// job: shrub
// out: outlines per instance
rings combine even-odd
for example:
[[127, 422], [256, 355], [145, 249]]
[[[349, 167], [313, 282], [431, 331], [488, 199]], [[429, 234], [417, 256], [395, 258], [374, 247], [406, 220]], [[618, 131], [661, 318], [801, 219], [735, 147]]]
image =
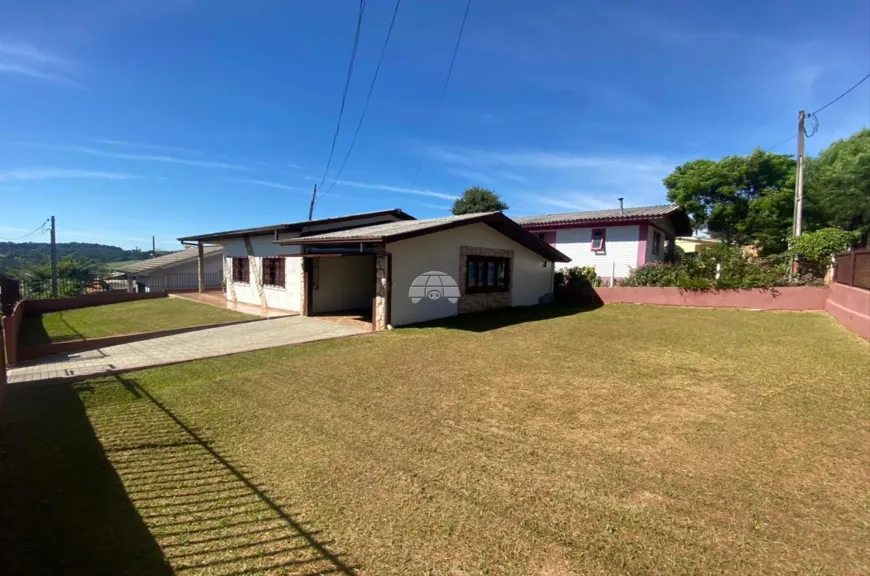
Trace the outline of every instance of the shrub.
[[583, 267], [570, 267], [555, 272], [555, 282], [557, 286], [569, 287], [574, 284], [580, 283], [584, 283], [589, 286], [596, 287], [600, 287], [603, 283], [601, 279], [598, 275], [594, 267], [589, 266]]
[[[786, 280], [784, 272], [760, 259], [749, 258], [738, 248], [721, 244], [700, 252], [687, 254], [679, 264], [656, 262], [634, 269], [621, 286], [642, 286], [675, 287], [691, 290], [769, 287], [784, 284]], [[721, 266], [719, 277], [717, 280], [717, 266]]]
[[806, 233], [794, 240], [789, 250], [788, 254], [799, 258], [806, 271], [823, 277], [834, 254], [844, 251], [857, 239], [856, 233], [833, 228], [825, 228], [817, 231]]

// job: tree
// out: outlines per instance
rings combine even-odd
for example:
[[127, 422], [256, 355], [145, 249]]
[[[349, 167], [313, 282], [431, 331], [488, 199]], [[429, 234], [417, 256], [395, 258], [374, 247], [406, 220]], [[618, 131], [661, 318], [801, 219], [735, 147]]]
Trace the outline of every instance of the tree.
[[461, 197], [454, 202], [451, 212], [455, 215], [507, 210], [509, 206], [499, 198], [499, 196], [492, 191], [487, 189], [475, 186], [466, 190]]
[[846, 139], [835, 141], [816, 158], [808, 161], [806, 172], [807, 227], [811, 229], [818, 227], [835, 227], [845, 230], [858, 232], [862, 244], [868, 245], [870, 228], [870, 129], [865, 128]]
[[695, 229], [706, 229], [712, 237], [724, 240], [728, 243], [742, 245], [755, 244], [765, 253], [781, 252], [786, 249], [792, 221], [795, 161], [790, 155], [777, 155], [757, 149], [748, 156], [729, 156], [718, 161], [703, 159], [688, 162], [676, 168], [663, 182], [667, 190], [667, 198], [684, 208], [690, 216]]

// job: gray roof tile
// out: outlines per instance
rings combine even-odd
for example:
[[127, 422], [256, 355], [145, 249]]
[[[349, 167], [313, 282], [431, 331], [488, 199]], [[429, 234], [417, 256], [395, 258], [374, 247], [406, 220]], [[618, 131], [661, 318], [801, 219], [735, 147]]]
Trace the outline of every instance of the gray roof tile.
[[[132, 263], [127, 261], [118, 266], [108, 265], [114, 270], [119, 272], [136, 273], [140, 274], [152, 271], [157, 269], [169, 267], [190, 261], [196, 260], [198, 251], [196, 248], [192, 248], [175, 252], [169, 254]], [[223, 246], [205, 246], [203, 249], [204, 257], [223, 251]]]
[[513, 218], [516, 222], [524, 226], [554, 224], [564, 224], [568, 223], [601, 220], [638, 219], [647, 217], [652, 218], [661, 218], [680, 210], [678, 205], [668, 204], [670, 205], [662, 205], [628, 208], [624, 208], [622, 212], [618, 209], [552, 214]]

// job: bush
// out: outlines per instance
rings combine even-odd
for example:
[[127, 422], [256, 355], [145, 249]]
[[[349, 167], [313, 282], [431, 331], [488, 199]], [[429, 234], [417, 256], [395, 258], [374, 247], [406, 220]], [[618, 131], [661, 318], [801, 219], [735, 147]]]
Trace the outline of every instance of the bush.
[[857, 240], [857, 234], [835, 228], [825, 228], [814, 232], [808, 232], [794, 240], [788, 252], [789, 255], [799, 258], [805, 271], [823, 277], [830, 263], [833, 255], [846, 250], [851, 244]]
[[590, 266], [584, 267], [570, 267], [555, 272], [555, 282], [557, 286], [570, 287], [578, 283], [584, 283], [588, 286], [595, 287], [600, 287], [603, 283], [601, 279], [598, 275], [594, 267]]
[[[677, 287], [690, 290], [748, 288], [770, 287], [780, 285], [787, 282], [784, 272], [760, 259], [752, 259], [743, 254], [739, 248], [721, 244], [700, 252], [686, 254], [679, 264], [656, 262], [634, 269], [626, 280], [622, 282], [621, 286], [638, 286]], [[720, 276], [717, 280], [717, 265], [721, 265]]]

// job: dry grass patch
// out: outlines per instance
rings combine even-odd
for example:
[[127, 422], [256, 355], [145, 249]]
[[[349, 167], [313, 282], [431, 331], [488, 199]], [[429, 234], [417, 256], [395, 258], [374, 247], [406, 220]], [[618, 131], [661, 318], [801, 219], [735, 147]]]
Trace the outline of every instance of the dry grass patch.
[[266, 351], [140, 372], [120, 380], [96, 380], [76, 387], [85, 412], [136, 508], [172, 567], [207, 574], [273, 573], [446, 574], [759, 574], [792, 573], [854, 574], [867, 572], [870, 413], [866, 375], [870, 373], [870, 347], [823, 315], [682, 309], [611, 305], [595, 311], [484, 330], [471, 317], [453, 322], [453, 328], [404, 329], [383, 335]]

